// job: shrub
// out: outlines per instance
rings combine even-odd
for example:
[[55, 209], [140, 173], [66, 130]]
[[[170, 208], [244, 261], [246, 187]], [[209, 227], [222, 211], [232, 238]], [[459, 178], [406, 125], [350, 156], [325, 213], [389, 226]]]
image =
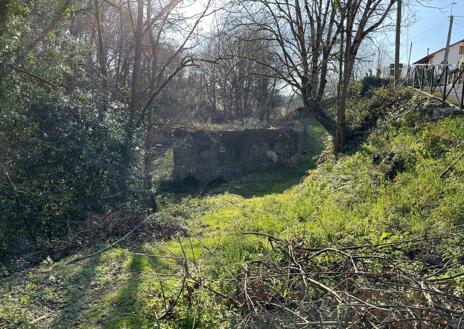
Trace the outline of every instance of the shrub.
[[36, 103], [6, 116], [0, 127], [0, 134], [2, 138], [0, 163], [2, 170], [0, 184], [0, 261], [35, 250], [46, 242], [60, 236], [75, 223], [84, 219], [89, 213], [106, 211], [111, 208], [117, 195], [116, 183], [120, 144], [118, 136], [113, 133], [108, 125], [95, 118], [95, 111], [91, 108], [54, 105], [50, 103]]
[[368, 76], [361, 80], [361, 87], [359, 93], [363, 97], [372, 95], [372, 91], [375, 89], [388, 86], [390, 82], [390, 80], [388, 79], [380, 78], [373, 76]]

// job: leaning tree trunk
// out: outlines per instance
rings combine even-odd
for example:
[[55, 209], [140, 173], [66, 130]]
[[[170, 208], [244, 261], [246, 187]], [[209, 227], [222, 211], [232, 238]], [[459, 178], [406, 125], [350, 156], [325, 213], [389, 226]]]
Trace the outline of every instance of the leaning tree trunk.
[[337, 125], [336, 121], [327, 114], [322, 107], [321, 101], [316, 100], [307, 96], [306, 95], [304, 88], [302, 92], [303, 97], [303, 101], [305, 109], [311, 113], [319, 123], [331, 136], [335, 137]]

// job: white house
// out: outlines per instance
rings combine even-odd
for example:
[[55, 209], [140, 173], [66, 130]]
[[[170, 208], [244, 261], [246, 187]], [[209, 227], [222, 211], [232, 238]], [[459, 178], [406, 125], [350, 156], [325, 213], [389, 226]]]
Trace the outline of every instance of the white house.
[[[448, 64], [455, 65], [464, 64], [464, 39], [450, 45], [449, 49]], [[430, 54], [415, 62], [414, 64], [435, 64], [433, 65], [443, 64], [445, 52], [445, 48], [443, 48]]]

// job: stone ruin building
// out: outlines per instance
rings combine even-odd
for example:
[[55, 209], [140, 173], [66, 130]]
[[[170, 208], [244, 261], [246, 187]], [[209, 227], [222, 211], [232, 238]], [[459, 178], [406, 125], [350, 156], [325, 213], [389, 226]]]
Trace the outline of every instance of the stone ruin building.
[[254, 170], [269, 168], [275, 166], [291, 166], [296, 164], [301, 150], [304, 134], [292, 128], [279, 128], [277, 129], [250, 129], [230, 131], [221, 131], [187, 130], [179, 129], [174, 132], [174, 144], [173, 148], [174, 158], [174, 165], [173, 176], [176, 181], [194, 183], [203, 189], [218, 182], [224, 182]]

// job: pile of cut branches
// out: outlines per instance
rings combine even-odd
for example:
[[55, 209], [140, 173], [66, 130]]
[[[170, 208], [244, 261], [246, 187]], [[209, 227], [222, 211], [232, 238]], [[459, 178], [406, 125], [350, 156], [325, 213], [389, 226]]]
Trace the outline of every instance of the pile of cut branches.
[[446, 257], [433, 251], [433, 246], [455, 237], [454, 235], [406, 240], [378, 245], [367, 245], [312, 249], [303, 247], [301, 243], [290, 242], [258, 233], [247, 233], [266, 237], [274, 248], [267, 258], [248, 262], [239, 276], [240, 285], [235, 299], [239, 301], [244, 316], [241, 326], [247, 328], [299, 328], [460, 328], [464, 328], [464, 297], [459, 287], [459, 280], [464, 277], [464, 273], [459, 273], [459, 264], [464, 256]]
[[42, 241], [39, 248], [32, 252], [21, 257], [17, 262], [16, 269], [21, 269], [47, 259], [55, 261], [80, 251], [108, 244], [112, 247], [116, 245], [123, 246], [139, 245], [145, 242], [159, 240], [167, 240], [178, 234], [185, 235], [186, 231], [178, 220], [174, 218], [167, 220], [157, 214], [153, 214], [149, 216], [147, 214], [126, 210], [120, 210], [103, 214], [97, 214], [90, 216], [87, 220], [75, 223], [68, 223], [68, 231], [63, 233], [62, 237], [49, 240]]

